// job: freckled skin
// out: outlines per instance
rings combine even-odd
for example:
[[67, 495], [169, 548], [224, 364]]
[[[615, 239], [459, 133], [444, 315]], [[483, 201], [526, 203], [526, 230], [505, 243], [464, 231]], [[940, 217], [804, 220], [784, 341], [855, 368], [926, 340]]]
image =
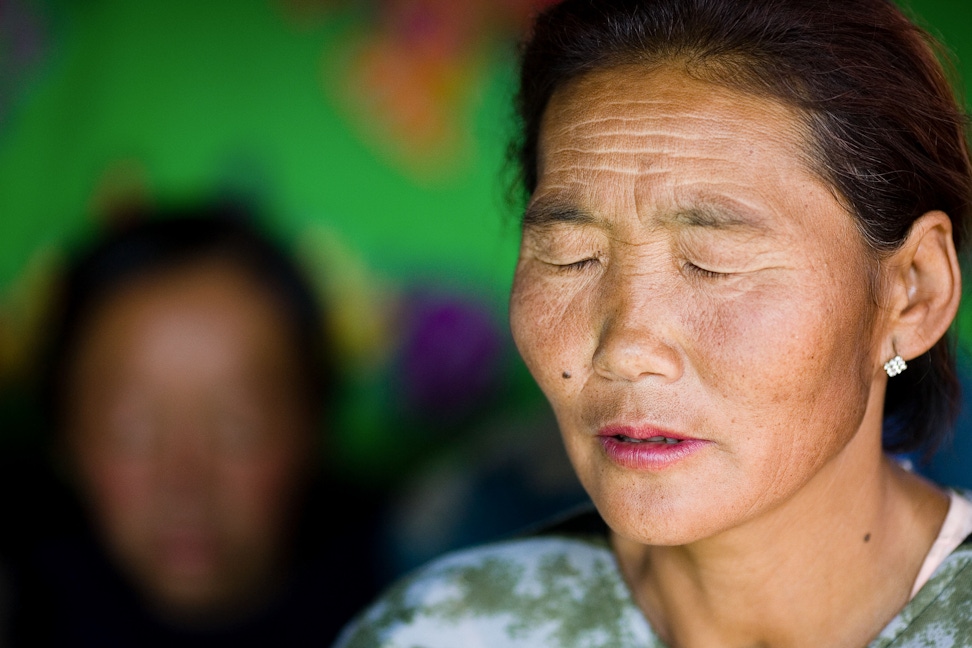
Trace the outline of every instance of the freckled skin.
[[311, 422], [301, 391], [296, 351], [274, 301], [239, 270], [216, 262], [139, 279], [112, 295], [85, 329], [70, 376], [66, 439], [81, 489], [109, 551], [150, 602], [176, 621], [232, 617], [271, 592], [289, 536], [289, 518], [304, 472]]
[[[870, 279], [883, 271], [868, 253], [852, 217], [808, 166], [800, 120], [783, 106], [662, 68], [652, 71], [622, 67], [588, 74], [557, 90], [546, 109], [539, 140], [538, 185], [528, 206], [510, 305], [512, 333], [523, 358], [554, 409], [571, 462], [613, 534], [614, 547], [637, 600], [657, 631], [673, 645], [862, 645], [905, 603], [909, 584], [944, 515], [945, 501], [935, 490], [901, 473], [881, 452], [881, 420], [886, 379], [881, 368], [890, 338], [885, 294], [870, 295]], [[607, 425], [648, 426], [709, 442], [700, 450], [660, 470], [634, 470], [613, 462], [595, 435]], [[865, 545], [860, 539], [880, 527], [880, 539]]]
[[[558, 224], [525, 230], [512, 300], [513, 329], [520, 351], [553, 405], [581, 479], [613, 527], [651, 544], [680, 544], [712, 534], [780, 503], [844, 448], [861, 426], [873, 374], [870, 327], [874, 317], [868, 299], [864, 248], [851, 217], [794, 152], [803, 148], [794, 118], [782, 108], [697, 83], [631, 83], [623, 90], [596, 75], [557, 93], [548, 108], [542, 130], [540, 180], [533, 202], [563, 201], [592, 213], [598, 222], [582, 225]], [[633, 474], [607, 461], [594, 434], [608, 423], [641, 423], [714, 442], [707, 450], [662, 474]], [[757, 222], [759, 230], [722, 231], [670, 221], [671, 214], [698, 206], [731, 203]], [[576, 271], [556, 267], [589, 258], [596, 261]], [[570, 382], [561, 379], [564, 366], [574, 375]], [[714, 277], [699, 273], [696, 267], [721, 274]]]

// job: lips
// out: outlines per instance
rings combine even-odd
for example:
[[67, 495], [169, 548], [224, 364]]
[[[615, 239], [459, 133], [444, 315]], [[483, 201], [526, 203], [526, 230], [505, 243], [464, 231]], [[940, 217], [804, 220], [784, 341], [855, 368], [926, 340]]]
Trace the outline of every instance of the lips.
[[619, 426], [613, 425], [599, 429], [597, 436], [607, 457], [614, 463], [623, 468], [640, 471], [657, 471], [670, 468], [682, 462], [711, 444], [711, 442], [651, 427]]
[[602, 427], [597, 434], [601, 437], [614, 437], [624, 441], [637, 442], [659, 442], [674, 443], [683, 441], [700, 440], [693, 437], [646, 425], [642, 426], [612, 424]]

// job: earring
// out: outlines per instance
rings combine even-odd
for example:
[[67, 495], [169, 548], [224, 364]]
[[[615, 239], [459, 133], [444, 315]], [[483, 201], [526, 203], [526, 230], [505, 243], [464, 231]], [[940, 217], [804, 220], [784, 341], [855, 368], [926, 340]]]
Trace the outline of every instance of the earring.
[[903, 358], [900, 355], [896, 354], [893, 358], [884, 364], [884, 368], [889, 377], [895, 377], [907, 369], [907, 365]]

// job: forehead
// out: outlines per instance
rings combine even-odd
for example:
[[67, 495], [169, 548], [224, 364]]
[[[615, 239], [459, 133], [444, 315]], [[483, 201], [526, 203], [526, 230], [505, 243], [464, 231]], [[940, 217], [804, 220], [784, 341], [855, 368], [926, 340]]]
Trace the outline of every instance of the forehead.
[[289, 355], [289, 331], [271, 294], [242, 270], [229, 263], [217, 261], [195, 264], [135, 278], [108, 296], [93, 314], [81, 339], [81, 358], [94, 355], [134, 359], [164, 368], [182, 359], [201, 365], [208, 361], [212, 364], [218, 359], [279, 353]]
[[832, 198], [832, 190], [811, 171], [802, 119], [794, 111], [776, 101], [693, 78], [676, 69], [626, 66], [589, 73], [560, 88], [551, 98], [541, 126], [538, 157], [538, 186], [533, 197], [533, 204], [565, 199], [574, 204], [593, 203], [617, 210], [666, 202], [722, 204], [731, 213], [734, 206], [746, 211], [747, 203], [771, 204], [794, 197], [795, 184], [812, 186], [813, 192]]
[[803, 125], [796, 111], [773, 99], [696, 78], [677, 68], [669, 66], [643, 67], [631, 64], [592, 72], [572, 80], [557, 90], [550, 99], [541, 124], [541, 142], [567, 137], [616, 139], [619, 153], [632, 136], [666, 135], [672, 139], [695, 136], [716, 147], [737, 145], [740, 140], [748, 140], [752, 150], [780, 145], [797, 147], [793, 152], [798, 160], [806, 144]]
[[230, 262], [218, 260], [193, 263], [134, 278], [111, 296], [110, 301], [116, 309], [150, 313], [161, 316], [183, 310], [196, 310], [202, 313], [239, 314], [241, 319], [255, 321], [274, 312], [275, 303], [270, 293], [243, 269]]

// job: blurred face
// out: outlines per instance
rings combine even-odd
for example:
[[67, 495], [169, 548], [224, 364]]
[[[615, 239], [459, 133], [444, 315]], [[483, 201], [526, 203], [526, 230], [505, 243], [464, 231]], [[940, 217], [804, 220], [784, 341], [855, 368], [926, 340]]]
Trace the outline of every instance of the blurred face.
[[788, 501], [852, 446], [879, 455], [879, 428], [866, 431], [877, 443], [850, 444], [861, 428], [874, 377], [871, 343], [876, 325], [868, 289], [867, 255], [853, 221], [825, 184], [809, 172], [800, 154], [806, 149], [794, 116], [781, 106], [664, 70], [650, 73], [624, 68], [590, 74], [557, 91], [546, 111], [540, 137], [539, 182], [526, 214], [511, 303], [512, 331], [525, 361], [552, 404], [574, 467], [608, 524], [619, 534], [646, 544], [685, 544], [733, 528]]
[[228, 613], [256, 598], [271, 580], [286, 539], [288, 517], [310, 436], [310, 422], [301, 390], [295, 349], [288, 338], [289, 331], [270, 298], [244, 274], [230, 266], [212, 262], [133, 281], [102, 304], [84, 332], [69, 379], [68, 436], [83, 490], [110, 551], [152, 602], [180, 616]]

